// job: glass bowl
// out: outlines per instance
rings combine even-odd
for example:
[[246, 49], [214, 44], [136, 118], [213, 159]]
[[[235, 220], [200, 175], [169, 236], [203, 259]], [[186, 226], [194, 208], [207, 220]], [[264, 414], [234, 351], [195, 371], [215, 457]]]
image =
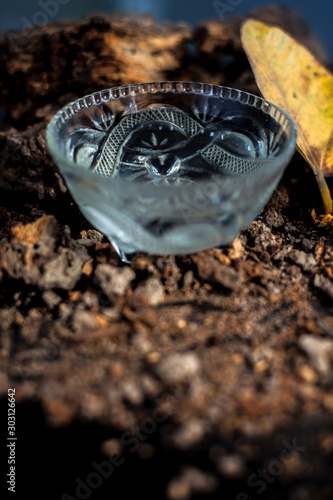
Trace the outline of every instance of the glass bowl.
[[234, 89], [209, 84], [185, 82], [153, 82], [123, 86], [100, 91], [77, 100], [64, 108], [53, 117], [47, 128], [47, 144], [61, 175], [83, 214], [93, 226], [106, 235], [122, 259], [127, 262], [129, 254], [138, 251], [151, 252], [157, 254], [178, 254], [191, 253], [227, 244], [244, 228], [248, 226], [268, 201], [295, 150], [296, 130], [290, 118], [278, 107], [256, 96]]

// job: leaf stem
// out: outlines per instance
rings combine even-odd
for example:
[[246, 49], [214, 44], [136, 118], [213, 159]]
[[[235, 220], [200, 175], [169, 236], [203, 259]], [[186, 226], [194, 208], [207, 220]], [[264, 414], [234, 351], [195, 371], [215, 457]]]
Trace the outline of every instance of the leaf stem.
[[318, 186], [322, 199], [324, 211], [325, 215], [333, 213], [332, 212], [332, 203], [331, 194], [322, 171], [318, 170], [315, 174], [316, 179]]

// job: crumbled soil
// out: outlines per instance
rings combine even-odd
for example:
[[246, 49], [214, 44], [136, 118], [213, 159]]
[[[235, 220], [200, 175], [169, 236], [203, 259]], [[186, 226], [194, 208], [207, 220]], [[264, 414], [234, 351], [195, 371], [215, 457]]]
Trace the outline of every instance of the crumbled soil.
[[[56, 110], [71, 99], [100, 88], [133, 81], [164, 80], [168, 78], [224, 84], [259, 93], [239, 42], [240, 18], [203, 24], [192, 32], [187, 26], [158, 25], [146, 18], [97, 17], [81, 22], [55, 23], [14, 35], [0, 37], [2, 102], [9, 127], [0, 135], [0, 238], [0, 330], [0, 389], [4, 414], [8, 387], [15, 387], [17, 408], [18, 499], [32, 492], [35, 498], [116, 498], [141, 494], [148, 499], [188, 500], [194, 498], [324, 500], [333, 498], [331, 474], [333, 459], [333, 246], [330, 222], [315, 222], [310, 211], [322, 211], [314, 176], [297, 153], [272, 198], [256, 220], [228, 246], [190, 255], [166, 256], [135, 254], [130, 265], [121, 264], [109, 242], [84, 219], [55, 170], [45, 144], [45, 125]], [[304, 21], [290, 22], [295, 14], [283, 9], [267, 8], [255, 14], [257, 18], [277, 21], [324, 60], [324, 53]]]

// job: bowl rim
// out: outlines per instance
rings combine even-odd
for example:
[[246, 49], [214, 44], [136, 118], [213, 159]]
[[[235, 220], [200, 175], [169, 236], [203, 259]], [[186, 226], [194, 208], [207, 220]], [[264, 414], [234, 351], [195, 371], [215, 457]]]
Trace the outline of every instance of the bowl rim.
[[[296, 127], [290, 116], [278, 106], [262, 97], [252, 94], [248, 92], [230, 87], [202, 82], [180, 81], [166, 81], [157, 81], [134, 83], [107, 88], [91, 93], [76, 99], [62, 107], [51, 119], [48, 124], [46, 130], [46, 140], [48, 148], [60, 172], [72, 172], [74, 167], [77, 169], [79, 165], [67, 157], [57, 146], [55, 138], [56, 133], [65, 122], [84, 109], [88, 108], [112, 101], [116, 101], [123, 98], [134, 97], [141, 94], [172, 93], [184, 93], [188, 94], [210, 96], [218, 98], [237, 100], [243, 103], [261, 110], [267, 114], [274, 109], [274, 118], [277, 113], [281, 113], [279, 119], [284, 118], [290, 127], [291, 131], [291, 137], [279, 155], [282, 164], [283, 158], [289, 157], [296, 147], [297, 133]], [[263, 159], [257, 158], [250, 160], [254, 162], [264, 162], [268, 164], [276, 162], [276, 157]], [[100, 176], [105, 181], [114, 182], [116, 179]], [[95, 172], [85, 169], [81, 169], [86, 174], [90, 173], [95, 176]], [[237, 155], [231, 155], [238, 159]]]

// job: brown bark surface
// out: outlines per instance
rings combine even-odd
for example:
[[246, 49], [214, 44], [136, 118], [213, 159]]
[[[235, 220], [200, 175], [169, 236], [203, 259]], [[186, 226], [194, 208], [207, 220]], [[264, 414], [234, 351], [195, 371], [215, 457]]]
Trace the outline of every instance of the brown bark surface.
[[[322, 500], [333, 498], [332, 472], [333, 442], [333, 249], [330, 225], [314, 223], [309, 213], [313, 207], [320, 211], [315, 179], [300, 156], [296, 155], [274, 195], [259, 217], [228, 246], [192, 255], [168, 256], [136, 254], [129, 266], [121, 265], [111, 245], [83, 218], [53, 166], [45, 144], [45, 125], [57, 110], [71, 100], [100, 89], [133, 82], [174, 79], [221, 84], [258, 92], [239, 40], [239, 28], [243, 18], [204, 23], [193, 30], [184, 25], [158, 25], [150, 18], [96, 17], [80, 22], [55, 23], [18, 33], [0, 36], [0, 102], [6, 113], [6, 129], [0, 134], [0, 280], [0, 392], [4, 402], [9, 387], [16, 388], [18, 432], [24, 445], [23, 459], [28, 478], [37, 467], [46, 483], [23, 485], [38, 498], [78, 498], [76, 477], [85, 482], [89, 474], [96, 471], [92, 463], [99, 463], [117, 452], [121, 454], [112, 474], [91, 490], [91, 498], [117, 498], [141, 494], [146, 498], [180, 500], [196, 498]], [[284, 27], [326, 63], [325, 54], [310, 30], [294, 12], [268, 7], [253, 15]]]

